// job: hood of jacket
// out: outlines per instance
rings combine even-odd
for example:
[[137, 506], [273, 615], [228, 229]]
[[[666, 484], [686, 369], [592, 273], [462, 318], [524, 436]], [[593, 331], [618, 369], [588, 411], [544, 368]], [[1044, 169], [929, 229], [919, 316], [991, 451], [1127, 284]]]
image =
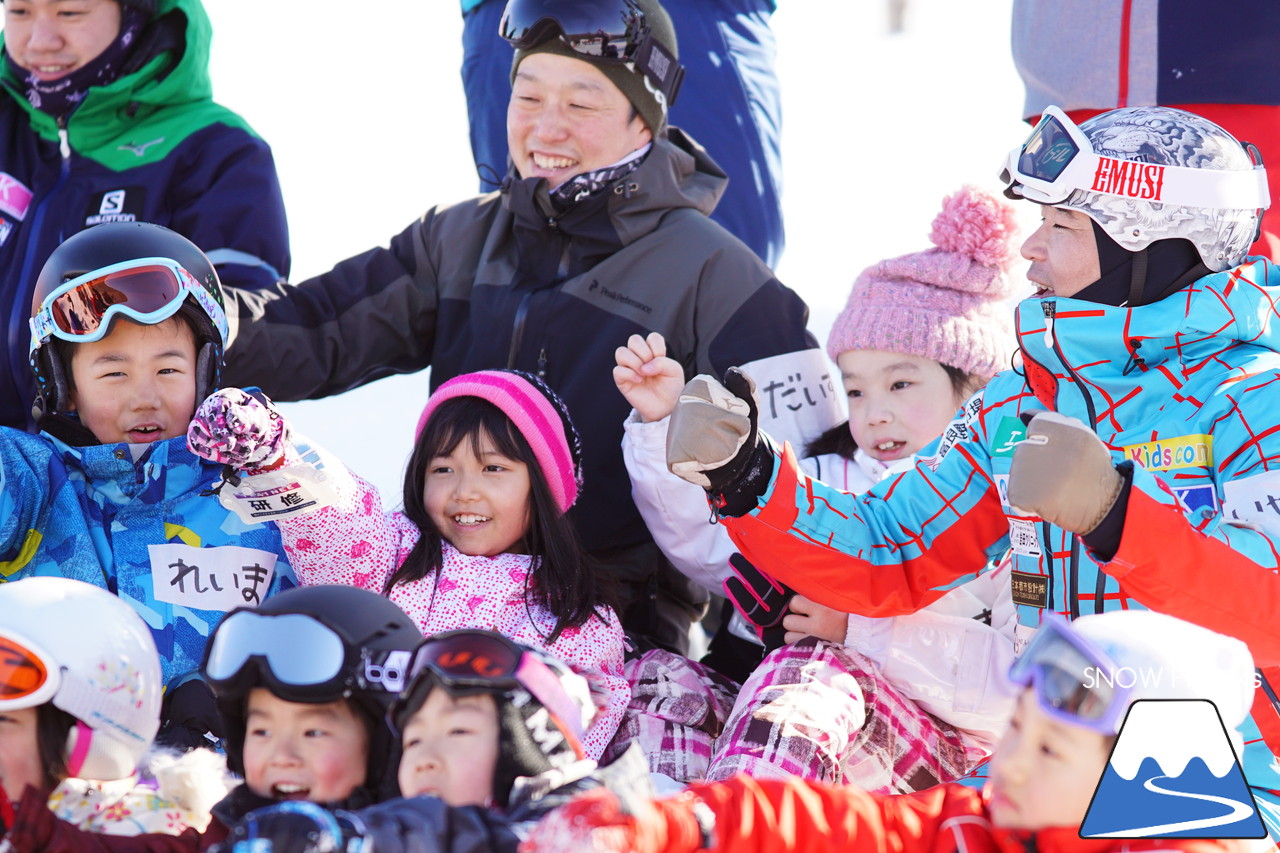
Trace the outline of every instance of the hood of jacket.
[[[652, 232], [673, 209], [690, 208], [709, 216], [720, 200], [728, 181], [723, 171], [699, 144], [679, 128], [669, 127], [664, 136], [656, 140], [640, 165], [632, 172], [614, 182], [610, 187], [557, 215], [550, 198], [550, 189], [545, 178], [520, 179], [512, 168], [503, 184], [503, 205], [515, 216], [518, 227], [541, 230], [551, 226], [573, 236], [591, 236], [625, 246]], [[599, 215], [602, 210], [606, 212], [611, 233], [603, 237]]]
[[[1187, 394], [1186, 385], [1216, 377], [1220, 382], [1223, 370], [1243, 369], [1250, 356], [1280, 349], [1280, 272], [1270, 261], [1259, 258], [1231, 270], [1207, 275], [1188, 287], [1154, 303], [1133, 308], [1116, 307], [1061, 297], [1025, 299], [1017, 308], [1018, 337], [1028, 381], [1040, 402], [1049, 408], [1070, 413], [1080, 401], [1060, 393], [1063, 381], [1086, 389], [1098, 414], [1139, 390], [1143, 392]], [[1221, 366], [1202, 372], [1212, 362]]]
[[[90, 88], [82, 104], [67, 118], [68, 141], [73, 151], [119, 171], [162, 158], [194, 131], [217, 121], [253, 132], [242, 119], [213, 102], [209, 64], [212, 26], [200, 0], [158, 0], [156, 13], [140, 37], [139, 46], [121, 76], [109, 85]], [[21, 83], [5, 68], [0, 81], [29, 117], [32, 128], [42, 138], [56, 143], [60, 135], [55, 118], [32, 107], [25, 97]]]

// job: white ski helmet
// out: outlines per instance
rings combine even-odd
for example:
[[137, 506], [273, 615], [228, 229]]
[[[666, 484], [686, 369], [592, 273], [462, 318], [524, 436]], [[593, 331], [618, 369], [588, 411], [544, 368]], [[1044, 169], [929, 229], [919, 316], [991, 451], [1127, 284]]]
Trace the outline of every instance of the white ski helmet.
[[1239, 141], [1218, 125], [1192, 113], [1168, 107], [1130, 107], [1107, 111], [1077, 126], [1060, 108], [1049, 106], [1026, 142], [1010, 153], [1000, 176], [1007, 196], [1085, 212], [1122, 248], [1136, 253], [1159, 240], [1182, 238], [1194, 244], [1204, 265], [1216, 273], [1239, 264], [1258, 235], [1262, 213], [1271, 204], [1265, 170], [1256, 147]]
[[0, 712], [37, 707], [49, 702], [77, 719], [68, 736], [65, 754], [69, 776], [107, 782], [130, 776], [151, 745], [159, 726], [162, 686], [159, 659], [151, 633], [141, 616], [126, 602], [104, 590], [81, 581], [55, 577], [33, 577], [0, 585]]

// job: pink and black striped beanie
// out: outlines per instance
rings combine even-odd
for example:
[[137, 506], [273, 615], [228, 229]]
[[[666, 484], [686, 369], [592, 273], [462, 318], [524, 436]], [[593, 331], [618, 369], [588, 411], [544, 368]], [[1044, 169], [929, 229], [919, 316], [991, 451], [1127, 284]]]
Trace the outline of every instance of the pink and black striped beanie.
[[415, 439], [419, 437], [432, 414], [444, 401], [460, 397], [476, 397], [491, 403], [507, 415], [531, 447], [558, 507], [563, 514], [575, 503], [582, 484], [582, 464], [580, 439], [563, 402], [546, 383], [534, 375], [515, 370], [487, 370], [460, 375], [445, 382], [431, 395], [417, 423]]

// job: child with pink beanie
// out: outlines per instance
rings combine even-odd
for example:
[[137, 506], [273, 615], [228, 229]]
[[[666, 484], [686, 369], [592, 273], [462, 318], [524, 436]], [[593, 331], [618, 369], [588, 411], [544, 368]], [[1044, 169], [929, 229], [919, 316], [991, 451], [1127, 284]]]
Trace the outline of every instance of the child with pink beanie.
[[[623, 675], [623, 631], [565, 514], [577, 500], [581, 486], [581, 444], [562, 400], [539, 377], [515, 370], [488, 370], [459, 375], [441, 384], [429, 398], [420, 417], [405, 474], [403, 511], [384, 512], [379, 491], [327, 455], [319, 458], [334, 499], [311, 512], [273, 516], [298, 577], [303, 584], [346, 584], [382, 593], [398, 605], [426, 635], [461, 629], [490, 630], [563, 659], [598, 687], [596, 718], [583, 737], [584, 758], [598, 759], [615, 732], [631, 692]], [[224, 388], [201, 403], [187, 436], [192, 452], [243, 473], [241, 491], [288, 463], [291, 480], [306, 465], [282, 415], [266, 398]]]
[[[982, 761], [1003, 732], [1014, 696], [1002, 676], [1013, 657], [1012, 628], [1015, 618], [1006, 570], [994, 569], [917, 613], [882, 620], [847, 614], [819, 605], [764, 578], [737, 553], [721, 526], [707, 524], [705, 492], [666, 471], [666, 423], [684, 385], [682, 368], [667, 357], [661, 336], [634, 337], [616, 353], [615, 381], [635, 410], [627, 422], [624, 449], [636, 502], [660, 547], [679, 569], [714, 592], [725, 592], [770, 651], [733, 697], [723, 680], [700, 665], [657, 651], [627, 665], [634, 696], [618, 740], [630, 735], [645, 741], [655, 770], [679, 779], [726, 779], [739, 772], [759, 777], [797, 776], [884, 792], [909, 792], [963, 776]], [[932, 249], [876, 263], [859, 276], [827, 342], [849, 405], [849, 420], [810, 442], [804, 464], [810, 474], [849, 492], [861, 492], [915, 464], [916, 453], [941, 435], [944, 444], [963, 428], [965, 400], [1008, 364], [1013, 352], [1010, 267], [1016, 254], [1013, 208], [991, 195], [967, 187], [947, 198], [931, 229]], [[665, 694], [676, 681], [707, 698], [704, 707], [680, 720]], [[668, 748], [679, 743], [683, 757], [671, 758]]]

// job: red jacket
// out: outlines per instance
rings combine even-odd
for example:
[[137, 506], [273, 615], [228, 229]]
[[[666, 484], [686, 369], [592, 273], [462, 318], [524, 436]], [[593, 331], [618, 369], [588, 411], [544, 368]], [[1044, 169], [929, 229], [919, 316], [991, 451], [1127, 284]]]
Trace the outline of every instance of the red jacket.
[[[1099, 853], [1106, 851], [1174, 850], [1201, 853], [1247, 850], [1256, 842], [1201, 839], [1081, 839], [1077, 827], [1057, 827], [1033, 833], [999, 829], [991, 824], [983, 794], [958, 784], [941, 785], [912, 795], [875, 795], [847, 787], [832, 787], [799, 779], [760, 780], [740, 775], [726, 782], [694, 784], [688, 790], [715, 814], [713, 851], [752, 853], [756, 851], [787, 851], [791, 853], [830, 853], [836, 851], [890, 851], [897, 853]], [[684, 803], [687, 811], [693, 809], [693, 798], [685, 794], [667, 804]], [[671, 808], [663, 808], [664, 817], [672, 820]]]

